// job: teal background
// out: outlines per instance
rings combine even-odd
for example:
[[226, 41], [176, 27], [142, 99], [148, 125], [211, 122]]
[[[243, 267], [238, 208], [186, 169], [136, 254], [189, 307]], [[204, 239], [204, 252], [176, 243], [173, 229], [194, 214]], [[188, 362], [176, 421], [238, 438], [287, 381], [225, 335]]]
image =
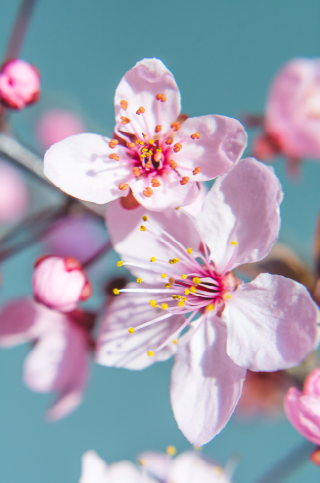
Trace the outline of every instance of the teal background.
[[[37, 113], [45, 106], [57, 104], [69, 106], [84, 116], [91, 130], [111, 135], [113, 127], [113, 96], [117, 84], [124, 73], [143, 57], [159, 57], [174, 73], [182, 94], [183, 110], [191, 116], [213, 113], [239, 117], [245, 112], [262, 112], [269, 83], [276, 72], [287, 60], [297, 56], [318, 56], [320, 45], [320, 2], [316, 0], [270, 0], [266, 2], [251, 0], [154, 1], [150, 0], [111, 2], [104, 0], [39, 0], [22, 52], [22, 57], [38, 66], [42, 76], [43, 104], [12, 116], [13, 123], [19, 133], [30, 145], [34, 145], [32, 126]], [[176, 427], [169, 401], [169, 386], [171, 362], [161, 363], [139, 373], [92, 366], [91, 379], [82, 406], [69, 417], [55, 424], [45, 423], [44, 413], [52, 397], [32, 393], [21, 384], [21, 368], [28, 346], [0, 351], [0, 483], [69, 483], [79, 481], [81, 456], [87, 449], [94, 449], [108, 462], [124, 459], [135, 459], [140, 451], [152, 449], [164, 450], [169, 443], [175, 445], [179, 452], [191, 447]], [[233, 453], [241, 456], [234, 479], [239, 483], [251, 483], [271, 465], [304, 440], [286, 420], [244, 423], [232, 418], [225, 430], [202, 450], [224, 465]], [[310, 261], [313, 232], [320, 202], [319, 190], [320, 168], [318, 162], [306, 162], [302, 169], [302, 178], [294, 183], [286, 178], [283, 160], [277, 160], [275, 169], [282, 182], [285, 196], [282, 208], [282, 224], [281, 239], [290, 243], [305, 259]], [[3, 282], [0, 295], [2, 302], [11, 297], [31, 292], [30, 281], [33, 262], [40, 252], [40, 247], [35, 247], [2, 264]], [[0, 52], [4, 50], [19, 2], [15, 0], [2, 0], [0, 7]], [[312, 483], [320, 480], [320, 470], [308, 463], [288, 481], [292, 483], [305, 482]], [[115, 255], [110, 255], [105, 263], [106, 273], [110, 277], [114, 269]]]

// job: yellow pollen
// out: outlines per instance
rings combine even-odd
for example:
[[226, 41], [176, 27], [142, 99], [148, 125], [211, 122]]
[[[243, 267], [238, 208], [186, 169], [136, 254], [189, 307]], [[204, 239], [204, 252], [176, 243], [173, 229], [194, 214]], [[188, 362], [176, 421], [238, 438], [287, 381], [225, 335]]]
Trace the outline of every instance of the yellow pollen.
[[187, 275], [186, 274], [182, 274], [181, 278], [185, 280], [187, 277]]
[[168, 283], [164, 286], [168, 289], [171, 287], [170, 283]]
[[144, 143], [145, 142], [142, 141], [138, 142], [140, 145], [144, 145]]
[[177, 258], [172, 258], [174, 259], [170, 259], [169, 262], [170, 264], [174, 264], [179, 262], [180, 260]]
[[143, 459], [140, 459], [139, 462], [143, 467], [146, 463], [147, 462]]
[[180, 307], [183, 307], [184, 306], [184, 302], [183, 301], [179, 301], [177, 305]]
[[163, 309], [164, 310], [168, 308], [168, 304], [164, 303], [161, 305], [162, 310]]
[[238, 244], [237, 241], [231, 241], [231, 245], [236, 246]]
[[166, 278], [166, 274], [161, 274], [161, 278], [164, 278], [162, 279]]
[[201, 451], [202, 447], [200, 446], [193, 445], [194, 450], [199, 451]]
[[142, 152], [144, 153], [148, 152], [148, 148], [142, 148]]
[[154, 140], [152, 139], [150, 139], [149, 142], [149, 144], [153, 145], [154, 144]]
[[142, 218], [142, 219], [145, 223], [148, 219], [148, 218], [145, 214]]
[[176, 295], [172, 295], [172, 297], [174, 300], [178, 298], [178, 296]]
[[205, 308], [209, 311], [210, 311], [214, 310], [215, 306], [214, 304], [210, 304]]
[[172, 456], [174, 456], [175, 455], [177, 451], [175, 447], [171, 445], [167, 447], [166, 451], [167, 455]]
[[174, 339], [173, 342], [175, 344], [177, 344], [177, 339]]
[[152, 357], [154, 355], [153, 351], [148, 351], [147, 353], [149, 357]]
[[225, 294], [224, 297], [226, 299], [230, 299], [231, 295], [230, 297], [230, 294]]
[[162, 148], [160, 147], [155, 150], [158, 152], [162, 152]]
[[156, 258], [155, 257], [151, 257], [150, 261], [152, 262], [156, 262]]
[[195, 285], [199, 285], [200, 283], [200, 279], [198, 277], [194, 277], [193, 280], [193, 281]]
[[188, 254], [192, 254], [193, 250], [192, 248], [188, 248], [187, 251]]
[[121, 267], [123, 265], [123, 261], [118, 261], [117, 264], [118, 267]]
[[187, 301], [187, 297], [182, 297], [182, 301], [185, 302]]
[[146, 154], [141, 154], [140, 157], [141, 160], [144, 160], [142, 159], [146, 157]]
[[145, 140], [146, 136], [146, 133], [142, 132], [142, 134]]
[[155, 300], [153, 299], [150, 300], [150, 305], [155, 308], [157, 307], [157, 304]]
[[138, 278], [136, 279], [137, 283], [141, 284], [142, 283], [142, 279], [140, 278]]
[[131, 326], [128, 330], [128, 331], [130, 334], [134, 334], [134, 328], [132, 327]]
[[181, 299], [181, 295], [177, 295], [177, 298], [180, 299]]
[[118, 289], [116, 288], [113, 289], [113, 294], [116, 295], [118, 295], [120, 293]]
[[146, 231], [146, 227], [142, 225], [140, 227], [141, 232], [142, 231]]
[[190, 290], [194, 295], [196, 292], [196, 287], [195, 286], [191, 286], [190, 289]]
[[185, 288], [185, 292], [184, 290], [185, 295], [189, 295], [190, 294], [190, 290], [186, 289]]

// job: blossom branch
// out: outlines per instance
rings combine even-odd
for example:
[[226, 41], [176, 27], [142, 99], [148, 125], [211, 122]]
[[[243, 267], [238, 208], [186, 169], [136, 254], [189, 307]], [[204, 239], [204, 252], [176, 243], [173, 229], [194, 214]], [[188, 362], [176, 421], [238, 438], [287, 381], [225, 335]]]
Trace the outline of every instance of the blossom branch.
[[22, 45], [27, 31], [34, 8], [36, 0], [22, 0], [19, 11], [16, 18], [9, 40], [6, 51], [4, 56], [5, 60], [18, 57]]

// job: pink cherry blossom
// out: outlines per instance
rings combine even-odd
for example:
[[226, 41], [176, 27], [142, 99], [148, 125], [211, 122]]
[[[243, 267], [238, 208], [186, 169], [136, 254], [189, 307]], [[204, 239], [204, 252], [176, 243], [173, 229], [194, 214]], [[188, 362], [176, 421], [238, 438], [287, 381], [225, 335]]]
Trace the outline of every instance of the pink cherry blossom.
[[61, 109], [53, 109], [45, 112], [38, 118], [36, 125], [36, 135], [39, 142], [43, 148], [47, 149], [52, 145], [72, 135], [83, 133], [86, 131], [85, 125], [82, 119], [74, 113]]
[[280, 153], [287, 157], [289, 173], [293, 174], [297, 172], [298, 165], [302, 158], [320, 159], [320, 141], [319, 137], [320, 123], [320, 59], [296, 58], [287, 63], [276, 76], [271, 85], [266, 105], [265, 122], [265, 133], [255, 139], [252, 151], [259, 159], [271, 159], [276, 155]]
[[134, 197], [142, 205], [150, 210], [161, 211], [169, 207], [176, 207], [186, 205], [194, 201], [199, 192], [196, 182], [210, 180], [230, 170], [239, 160], [246, 145], [246, 134], [242, 125], [236, 119], [214, 115], [186, 119], [182, 124], [177, 120], [180, 112], [180, 94], [173, 75], [159, 59], [144, 59], [126, 73], [116, 89], [115, 98], [116, 125], [114, 138], [110, 139], [100, 135], [88, 133], [70, 137], [51, 147], [45, 154], [44, 163], [45, 174], [54, 184], [67, 193], [84, 200], [102, 204], [128, 194], [131, 188]]
[[199, 453], [189, 451], [181, 454], [172, 460], [167, 454], [152, 452], [147, 452], [140, 455], [140, 467], [129, 461], [122, 461], [108, 465], [93, 451], [87, 451], [82, 458], [82, 471], [79, 483], [189, 483], [231, 483], [231, 477], [229, 469], [224, 470], [216, 464], [209, 460], [202, 457]]
[[310, 374], [305, 381], [302, 392], [296, 388], [292, 387], [287, 392], [284, 403], [284, 407], [288, 418], [292, 425], [307, 439], [315, 444], [320, 445], [320, 369], [315, 369]]
[[79, 262], [73, 258], [62, 258], [54, 256], [50, 256], [40, 259], [37, 263], [34, 272], [32, 282], [35, 299], [48, 307], [59, 311], [68, 312], [74, 310], [77, 306], [80, 300], [86, 300], [91, 294], [91, 286], [89, 281]]
[[28, 202], [28, 191], [22, 177], [20, 176], [18, 171], [6, 163], [1, 162], [0, 167], [0, 222], [9, 222], [21, 216], [27, 208]]
[[[25, 384], [31, 389], [37, 392], [58, 392], [58, 397], [48, 413], [49, 420], [55, 420], [65, 416], [75, 409], [81, 402], [87, 379], [88, 365], [88, 356], [93, 344], [90, 332], [94, 323], [94, 318], [89, 312], [85, 312], [75, 307], [76, 293], [79, 301], [80, 284], [79, 279], [72, 277], [68, 280], [70, 273], [80, 272], [73, 261], [74, 268], [70, 268], [72, 259], [66, 260], [50, 257], [40, 262], [36, 268], [33, 283], [37, 292], [35, 299], [27, 298], [21, 298], [10, 302], [3, 307], [0, 312], [0, 347], [10, 347], [27, 342], [32, 342], [34, 346], [25, 361], [23, 375]], [[88, 280], [81, 275], [82, 294], [87, 298], [89, 294], [88, 288], [84, 292], [83, 288], [88, 286]], [[58, 291], [58, 278], [61, 282], [61, 287]], [[71, 304], [75, 308], [70, 311]], [[69, 264], [69, 269], [63, 268]]]
[[19, 59], [16, 59], [5, 62], [2, 66], [0, 72], [0, 101], [7, 107], [13, 109], [23, 109], [28, 105], [37, 101], [40, 94], [40, 76], [37, 69], [26, 61]]
[[[294, 281], [280, 276], [262, 273], [250, 283], [243, 284], [232, 271], [241, 264], [258, 261], [266, 256], [277, 239], [280, 223], [279, 207], [282, 197], [281, 187], [272, 169], [250, 158], [242, 161], [231, 171], [217, 180], [207, 196], [196, 222], [182, 210], [169, 210], [163, 213], [147, 212], [141, 207], [131, 211], [124, 210], [118, 201], [108, 205], [107, 224], [115, 247], [123, 259], [117, 264], [129, 267], [137, 278], [138, 283], [121, 290], [122, 294], [111, 303], [106, 311], [98, 339], [96, 359], [102, 365], [140, 369], [176, 354], [171, 383], [171, 400], [175, 417], [182, 432], [193, 444], [202, 445], [211, 440], [227, 423], [238, 401], [247, 369], [255, 371], [273, 371], [297, 365], [316, 346], [318, 331], [318, 309], [304, 286]], [[184, 328], [190, 329], [180, 337]]]

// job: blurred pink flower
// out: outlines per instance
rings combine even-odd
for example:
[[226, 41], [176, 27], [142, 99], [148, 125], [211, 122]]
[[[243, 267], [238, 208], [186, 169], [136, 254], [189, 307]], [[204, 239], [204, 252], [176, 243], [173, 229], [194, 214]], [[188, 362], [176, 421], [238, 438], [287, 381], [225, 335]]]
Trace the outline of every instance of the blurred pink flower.
[[13, 109], [23, 109], [28, 105], [37, 101], [40, 95], [40, 75], [37, 69], [26, 61], [19, 59], [16, 59], [5, 62], [1, 67], [0, 72], [0, 102], [7, 107]]
[[140, 460], [141, 466], [139, 467], [129, 461], [122, 461], [108, 465], [93, 451], [87, 451], [82, 458], [82, 471], [79, 483], [174, 483], [231, 483], [231, 475], [227, 468], [226, 471], [210, 460], [202, 457], [198, 452], [184, 452], [172, 460], [167, 454], [155, 452], [147, 452], [140, 455]]
[[47, 111], [41, 115], [37, 121], [35, 128], [36, 134], [38, 141], [44, 149], [48, 149], [52, 145], [72, 135], [83, 133], [87, 130], [82, 119], [74, 113], [61, 109], [53, 109]]
[[285, 398], [284, 405], [285, 411], [289, 420], [294, 427], [298, 431], [307, 439], [315, 444], [320, 445], [320, 369], [315, 369], [309, 375], [304, 384], [302, 392], [296, 388], [292, 387], [289, 389]]
[[91, 285], [79, 262], [73, 258], [62, 258], [54, 256], [40, 258], [35, 267], [32, 282], [35, 300], [50, 308], [63, 312], [69, 312], [75, 309], [81, 300], [85, 300], [90, 297], [92, 292]]
[[247, 137], [243, 127], [237, 120], [226, 117], [214, 115], [186, 119], [181, 126], [177, 119], [180, 112], [180, 93], [172, 74], [159, 59], [143, 59], [121, 79], [115, 94], [116, 126], [114, 140], [100, 135], [88, 133], [70, 137], [51, 147], [45, 154], [44, 163], [45, 174], [52, 182], [68, 194], [84, 200], [102, 204], [128, 194], [130, 187], [136, 200], [147, 209], [158, 211], [168, 208], [186, 205], [195, 200], [199, 192], [196, 182], [210, 180], [230, 170], [238, 161], [246, 145]]
[[[58, 393], [57, 399], [48, 412], [48, 419], [54, 420], [64, 417], [72, 411], [80, 404], [87, 379], [88, 365], [88, 356], [93, 344], [90, 332], [94, 324], [94, 315], [79, 309], [70, 310], [71, 305], [74, 307], [88, 285], [86, 277], [75, 264], [71, 268], [71, 260], [64, 260], [51, 257], [44, 260], [36, 267], [33, 283], [35, 290], [35, 300], [28, 298], [21, 298], [8, 303], [0, 310], [0, 345], [4, 347], [11, 347], [26, 342], [32, 342], [34, 346], [24, 362], [24, 383], [31, 389], [37, 392], [49, 392], [53, 391]], [[64, 270], [60, 265], [70, 267]], [[86, 297], [90, 294], [87, 290]]]
[[12, 167], [7, 163], [0, 162], [0, 223], [12, 221], [21, 216], [26, 211], [28, 203], [28, 191], [22, 177], [16, 169]]
[[[317, 341], [318, 310], [305, 287], [297, 282], [277, 275], [261, 274], [251, 283], [244, 284], [231, 272], [240, 264], [259, 261], [266, 256], [277, 239], [280, 226], [279, 204], [282, 198], [281, 186], [272, 169], [249, 157], [239, 162], [229, 173], [219, 178], [207, 195], [201, 212], [195, 221], [182, 210], [173, 210], [162, 213], [147, 212], [141, 207], [130, 211], [124, 210], [118, 201], [108, 205], [106, 221], [114, 246], [124, 259], [117, 264], [130, 267], [139, 282], [114, 293], [124, 292], [108, 306], [99, 332], [96, 356], [97, 362], [104, 365], [137, 369], [145, 368], [157, 360], [164, 360], [176, 353], [171, 385], [171, 403], [179, 427], [190, 442], [199, 445], [207, 443], [224, 427], [234, 410], [240, 396], [247, 368], [254, 371], [272, 371], [296, 365], [313, 349]], [[190, 330], [179, 338], [180, 333], [186, 328]]]

